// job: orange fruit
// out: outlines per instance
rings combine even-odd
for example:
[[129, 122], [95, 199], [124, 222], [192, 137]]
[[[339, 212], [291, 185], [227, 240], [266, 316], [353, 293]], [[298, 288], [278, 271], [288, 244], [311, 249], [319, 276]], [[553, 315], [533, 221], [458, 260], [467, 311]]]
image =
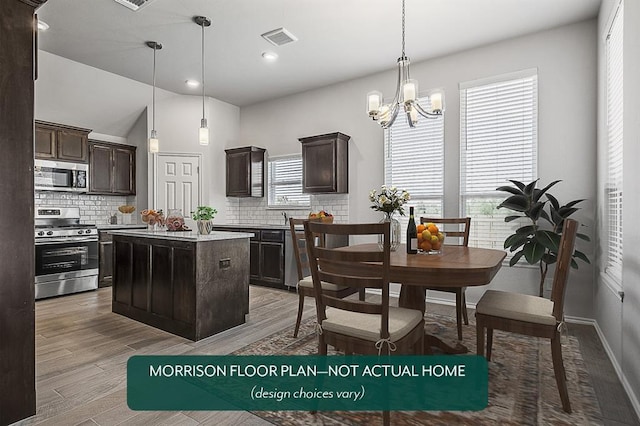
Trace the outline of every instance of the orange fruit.
[[424, 224], [420, 224], [418, 225], [417, 226], [417, 233], [420, 234], [426, 229], [426, 226]]
[[433, 251], [434, 250], [440, 250], [441, 246], [441, 242], [439, 241], [437, 242], [432, 244]]
[[440, 242], [443, 242], [445, 237], [443, 233], [439, 231], [437, 235]]
[[427, 251], [432, 249], [432, 246], [430, 242], [426, 240], [422, 240], [424, 241], [420, 244], [420, 248], [423, 250]]
[[422, 238], [425, 240], [430, 240], [432, 235], [431, 234], [428, 230], [425, 229], [422, 233]]
[[438, 234], [439, 230], [435, 224], [431, 224], [427, 226], [427, 228], [431, 234], [436, 235]]
[[438, 236], [434, 234], [434, 235], [431, 236], [431, 238], [430, 243], [431, 241], [432, 246], [439, 242]]
[[422, 233], [418, 233], [417, 236], [418, 242], [421, 242], [423, 240]]

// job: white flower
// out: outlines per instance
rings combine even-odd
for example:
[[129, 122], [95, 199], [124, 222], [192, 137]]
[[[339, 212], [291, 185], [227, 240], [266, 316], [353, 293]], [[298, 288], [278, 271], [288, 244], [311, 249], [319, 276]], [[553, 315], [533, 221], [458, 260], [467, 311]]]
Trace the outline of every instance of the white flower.
[[380, 205], [381, 204], [386, 204], [390, 203], [390, 201], [385, 195], [381, 195], [379, 198]]

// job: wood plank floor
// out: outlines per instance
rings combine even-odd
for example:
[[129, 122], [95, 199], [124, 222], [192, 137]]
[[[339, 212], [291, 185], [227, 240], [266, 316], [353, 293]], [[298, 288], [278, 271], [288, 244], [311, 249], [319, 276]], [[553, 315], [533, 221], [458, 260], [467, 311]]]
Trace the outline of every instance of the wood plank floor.
[[[111, 288], [103, 288], [96, 291], [38, 301], [36, 305], [36, 340], [37, 412], [35, 416], [20, 422], [16, 425], [213, 425], [264, 425], [269, 423], [247, 412], [221, 412], [199, 411], [167, 412], [138, 412], [130, 410], [126, 403], [126, 362], [131, 355], [227, 354], [293, 324], [297, 308], [297, 295], [293, 293], [252, 286], [250, 290], [250, 317], [248, 323], [198, 342], [194, 342], [150, 327], [111, 312]], [[577, 335], [603, 414], [606, 425], [635, 425], [640, 424], [593, 328], [589, 326], [570, 325], [570, 333]], [[454, 315], [454, 307], [429, 304], [429, 311]], [[313, 299], [308, 298], [305, 310], [305, 318], [315, 313]]]

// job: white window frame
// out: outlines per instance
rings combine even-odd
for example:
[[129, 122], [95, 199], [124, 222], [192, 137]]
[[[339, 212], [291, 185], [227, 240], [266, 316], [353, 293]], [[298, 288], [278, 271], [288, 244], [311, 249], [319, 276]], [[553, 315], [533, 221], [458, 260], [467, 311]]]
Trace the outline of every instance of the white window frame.
[[606, 180], [604, 188], [605, 226], [607, 230], [604, 242], [603, 271], [605, 283], [615, 291], [622, 291], [623, 287], [622, 277], [623, 259], [623, 224], [622, 220], [623, 206], [623, 105], [623, 50], [624, 2], [620, 1], [610, 19], [605, 42], [606, 74], [606, 127], [607, 149]]
[[[495, 190], [498, 186], [512, 185], [507, 179], [521, 180], [526, 184], [536, 179], [538, 174], [537, 158], [538, 154], [538, 95], [537, 68], [532, 68], [482, 79], [460, 83], [460, 167], [459, 171], [460, 185], [459, 215], [472, 217], [472, 225], [470, 229], [470, 246], [504, 249], [504, 240], [519, 226], [523, 225], [517, 221], [508, 223], [504, 222], [504, 217], [514, 213], [506, 209], [495, 209], [497, 205], [506, 198], [506, 194]], [[521, 175], [511, 175], [503, 180], [496, 177], [490, 188], [478, 190], [478, 186], [482, 186], [482, 182], [478, 181], [477, 173], [472, 182], [468, 178], [469, 174], [468, 147], [469, 138], [467, 132], [468, 125], [467, 114], [468, 108], [467, 95], [469, 90], [475, 89], [488, 91], [495, 87], [498, 91], [501, 84], [518, 83], [519, 79], [524, 84], [533, 86], [531, 108], [526, 109], [533, 115], [530, 122], [532, 132], [523, 134], [524, 140], [532, 142], [523, 145], [531, 155], [531, 163], [528, 169], [520, 168]], [[467, 204], [469, 200], [485, 201], [487, 213], [480, 216], [467, 210]], [[488, 171], [501, 169], [498, 167], [492, 167], [487, 165]], [[487, 114], [485, 118], [490, 118]]]
[[[387, 186], [394, 186], [408, 191], [412, 199], [404, 206], [405, 216], [395, 214], [395, 218], [400, 221], [402, 232], [402, 242], [406, 239], [405, 231], [409, 221], [409, 207], [413, 206], [415, 210], [414, 215], [417, 224], [421, 216], [442, 217], [444, 205], [444, 123], [446, 112], [437, 118], [431, 119], [420, 116], [415, 128], [410, 128], [405, 115], [401, 111], [391, 127], [384, 130], [384, 181]], [[407, 167], [419, 166], [417, 170], [413, 168], [413, 172], [427, 171], [431, 172], [430, 177], [439, 180], [439, 192], [434, 192], [427, 195], [417, 193], [410, 187], [411, 183], [416, 181], [416, 175], [412, 173], [408, 180], [394, 179], [393, 170], [390, 164], [394, 150], [392, 138], [392, 133], [394, 128], [410, 133], [420, 138], [426, 137], [430, 139], [430, 149], [418, 146], [419, 142], [411, 141], [417, 145], [409, 147], [411, 159]], [[421, 96], [418, 100], [421, 105], [429, 109], [429, 96]], [[429, 169], [430, 154], [432, 161], [436, 161], [440, 170]], [[432, 145], [437, 142], [440, 146], [436, 148]], [[426, 202], [427, 208], [424, 208]]]
[[[272, 209], [306, 209], [310, 208], [311, 204], [310, 194], [304, 194], [302, 191], [302, 182], [303, 178], [302, 173], [302, 154], [295, 154], [293, 155], [288, 155], [269, 157], [267, 167], [267, 208]], [[273, 163], [276, 163], [290, 160], [299, 160], [300, 164], [300, 171], [299, 178], [294, 179], [277, 183], [273, 182], [274, 175], [273, 168]], [[303, 200], [302, 202], [277, 202], [273, 199], [276, 186], [295, 184], [299, 184], [300, 190], [295, 195]]]

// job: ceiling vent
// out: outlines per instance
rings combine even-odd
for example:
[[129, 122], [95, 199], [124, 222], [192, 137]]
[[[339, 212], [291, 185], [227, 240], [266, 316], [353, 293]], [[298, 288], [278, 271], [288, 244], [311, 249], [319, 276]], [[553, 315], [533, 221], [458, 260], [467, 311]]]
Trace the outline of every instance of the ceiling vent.
[[154, 1], [155, 0], [113, 0], [116, 2], [134, 11], [137, 11], [145, 7], [150, 3]]
[[276, 46], [280, 46], [299, 40], [294, 35], [284, 28], [279, 28], [274, 30], [267, 32], [261, 35], [267, 41]]

